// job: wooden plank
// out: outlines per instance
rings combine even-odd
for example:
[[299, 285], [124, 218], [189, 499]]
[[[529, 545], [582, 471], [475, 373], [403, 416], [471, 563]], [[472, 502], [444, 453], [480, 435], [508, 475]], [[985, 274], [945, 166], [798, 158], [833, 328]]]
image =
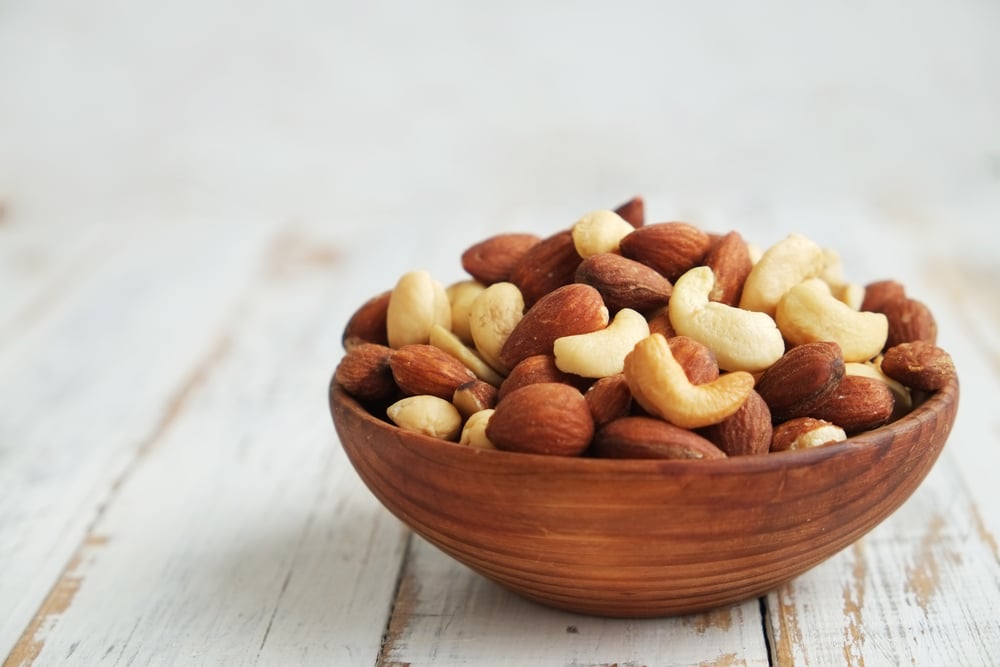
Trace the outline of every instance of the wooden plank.
[[507, 665], [519, 667], [558, 665], [647, 665], [658, 664], [702, 666], [769, 665], [757, 600], [704, 614], [662, 619], [606, 619], [573, 614], [546, 608], [520, 598], [452, 560], [422, 539], [413, 537], [380, 665]]
[[208, 367], [215, 363], [221, 348], [219, 333], [234, 295], [241, 293], [256, 270], [262, 243], [273, 230], [272, 224], [246, 221], [212, 225], [179, 222], [138, 225], [134, 233], [122, 231], [122, 246], [104, 256], [97, 272], [33, 326], [32, 335], [11, 340], [0, 351], [0, 460], [0, 601], [0, 655], [6, 655], [30, 621], [136, 453], [168, 423]]
[[343, 288], [346, 275], [331, 247], [286, 233], [274, 242], [268, 270], [223, 328], [226, 341], [212, 367], [168, 425], [145, 447], [91, 528], [31, 627], [13, 653], [12, 664], [288, 664], [375, 664], [408, 534], [364, 489], [337, 443], [325, 401], [327, 384], [340, 351], [340, 334], [353, 300]]

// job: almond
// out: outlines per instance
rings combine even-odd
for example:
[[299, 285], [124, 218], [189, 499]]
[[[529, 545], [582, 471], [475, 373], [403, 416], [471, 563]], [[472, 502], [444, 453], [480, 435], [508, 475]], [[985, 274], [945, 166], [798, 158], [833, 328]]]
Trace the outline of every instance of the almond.
[[540, 242], [540, 237], [526, 233], [504, 233], [490, 237], [471, 246], [461, 256], [461, 263], [464, 269], [476, 280], [486, 285], [508, 281], [512, 270], [530, 248]]
[[342, 335], [342, 344], [345, 350], [362, 343], [373, 343], [388, 346], [387, 325], [387, 319], [388, 305], [392, 290], [388, 290], [368, 300], [350, 317]]
[[930, 342], [919, 340], [899, 344], [889, 348], [885, 353], [881, 362], [881, 370], [887, 376], [913, 389], [928, 391], [935, 391], [941, 389], [955, 376], [956, 372], [952, 358], [946, 351]]
[[645, 224], [645, 211], [644, 200], [641, 196], [636, 196], [617, 207], [614, 211], [616, 213], [636, 228], [641, 227]]
[[500, 361], [508, 368], [512, 368], [529, 356], [540, 354], [552, 354], [554, 341], [560, 337], [597, 331], [607, 326], [609, 321], [609, 313], [599, 292], [589, 285], [575, 283], [562, 286], [545, 295], [530, 307], [510, 333], [500, 351]]
[[809, 416], [827, 421], [843, 428], [848, 436], [877, 428], [887, 422], [893, 413], [894, 399], [889, 387], [883, 381], [863, 376], [845, 375], [834, 393], [822, 403], [810, 411]]
[[632, 407], [632, 397], [624, 373], [600, 378], [589, 387], [584, 394], [594, 420], [595, 426], [599, 427], [615, 419], [629, 415]]
[[715, 279], [715, 283], [709, 296], [709, 300], [732, 306], [738, 306], [742, 293], [743, 285], [753, 266], [748, 245], [741, 235], [735, 231], [731, 231], [714, 242], [703, 262], [712, 269]]
[[629, 416], [611, 421], [596, 431], [591, 449], [592, 455], [603, 458], [653, 459], [719, 459], [726, 458], [725, 453], [708, 440], [694, 432], [657, 418], [640, 416]]
[[755, 388], [769, 406], [774, 423], [784, 422], [789, 419], [808, 415], [810, 411], [833, 395], [844, 376], [844, 360], [839, 346], [835, 343], [824, 341], [804, 344], [791, 348], [758, 378]]
[[906, 299], [905, 289], [902, 283], [894, 280], [880, 280], [866, 285], [863, 299], [859, 310], [875, 312], [883, 312], [887, 304], [902, 301]]
[[770, 450], [772, 438], [772, 420], [770, 410], [762, 397], [754, 390], [739, 410], [719, 423], [702, 428], [699, 432], [729, 456], [757, 455], [766, 453]]
[[677, 334], [670, 321], [668, 309], [665, 307], [656, 310], [648, 316], [650, 333], [659, 333], [669, 340]]
[[590, 385], [590, 380], [562, 371], [556, 366], [555, 357], [551, 354], [538, 354], [526, 357], [514, 366], [511, 371], [499, 386], [498, 400], [502, 400], [505, 396], [516, 389], [527, 385], [548, 382], [556, 382], [568, 384], [581, 391]]
[[336, 368], [333, 380], [345, 389], [347, 393], [362, 401], [377, 401], [390, 398], [398, 391], [391, 370], [389, 362], [393, 350], [385, 345], [361, 342], [349, 349]]
[[445, 351], [431, 345], [418, 343], [405, 345], [395, 350], [388, 360], [396, 384], [406, 395], [430, 395], [450, 401], [458, 387], [477, 378], [474, 373]]
[[708, 347], [696, 340], [687, 336], [677, 335], [666, 339], [674, 357], [683, 368], [688, 379], [693, 384], [704, 384], [713, 381], [719, 377], [720, 371], [715, 355]]
[[902, 300], [886, 303], [882, 312], [886, 315], [889, 324], [888, 335], [885, 346], [887, 349], [902, 343], [917, 341], [924, 341], [935, 345], [937, 337], [937, 324], [930, 310], [924, 303], [912, 298], [907, 298]]
[[782, 451], [808, 448], [845, 440], [847, 435], [842, 428], [824, 420], [810, 417], [798, 417], [774, 426], [770, 451]]
[[452, 402], [459, 410], [462, 415], [466, 419], [477, 412], [494, 408], [498, 400], [498, 389], [489, 383], [478, 379], [464, 383], [456, 388], [452, 397]]
[[700, 263], [710, 248], [711, 238], [707, 233], [689, 224], [681, 222], [665, 222], [643, 226], [621, 240], [620, 250], [622, 255], [651, 267], [672, 282], [688, 270]]
[[537, 243], [526, 251], [510, 272], [509, 280], [519, 288], [528, 308], [542, 297], [560, 287], [573, 282], [576, 270], [582, 259], [576, 250], [571, 230], [564, 230], [548, 237]]
[[586, 401], [581, 393], [569, 385], [558, 383], [537, 383], [518, 388], [507, 395], [498, 403], [486, 427], [486, 436], [497, 449], [516, 452], [565, 456], [578, 456], [586, 450], [594, 436], [594, 422]]
[[672, 284], [654, 269], [641, 263], [614, 253], [600, 253], [584, 259], [577, 268], [575, 275], [576, 282], [591, 285], [600, 293], [608, 309], [613, 313], [624, 308], [630, 308], [641, 313], [646, 313], [666, 305], [672, 290]]

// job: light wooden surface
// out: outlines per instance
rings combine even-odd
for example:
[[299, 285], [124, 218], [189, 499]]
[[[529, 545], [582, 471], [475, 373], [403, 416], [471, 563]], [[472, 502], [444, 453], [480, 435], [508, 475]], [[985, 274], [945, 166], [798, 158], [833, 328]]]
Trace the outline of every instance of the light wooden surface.
[[[130, 3], [0, 2], [0, 654], [11, 665], [993, 665], [1000, 661], [1000, 428], [996, 406], [1000, 386], [1000, 45], [1000, 6], [990, 2], [754, 3], [401, 3]], [[684, 219], [718, 231], [734, 228], [763, 246], [794, 230], [841, 251], [849, 278], [862, 282], [893, 276], [932, 307], [962, 377], [962, 404], [951, 440], [925, 483], [897, 514], [847, 550], [763, 599], [693, 617], [631, 621], [574, 616], [529, 604], [471, 573], [404, 529], [362, 486], [338, 445], [326, 407], [326, 385], [340, 355], [340, 331], [352, 310], [410, 268], [427, 268], [445, 283], [462, 276], [457, 256], [470, 244], [498, 230], [553, 232], [588, 210], [614, 205], [643, 193], [651, 218]]]

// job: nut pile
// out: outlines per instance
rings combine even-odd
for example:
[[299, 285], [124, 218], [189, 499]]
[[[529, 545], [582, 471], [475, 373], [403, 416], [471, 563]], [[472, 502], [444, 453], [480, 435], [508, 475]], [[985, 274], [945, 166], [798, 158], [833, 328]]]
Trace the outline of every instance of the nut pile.
[[464, 251], [460, 261], [469, 278], [445, 287], [422, 269], [403, 274], [392, 289], [366, 302], [350, 319], [342, 336], [346, 353], [334, 372], [334, 383], [401, 428], [474, 447], [550, 455], [625, 458], [711, 459], [821, 446], [883, 425], [907, 413], [922, 395], [942, 388], [956, 374], [950, 355], [936, 345], [937, 327], [930, 310], [892, 279], [862, 285], [845, 281], [837, 254], [795, 233], [762, 250], [746, 242], [739, 233], [713, 234], [681, 221], [645, 224], [643, 199], [636, 197], [616, 209], [588, 213], [567, 229], [546, 237], [506, 232], [483, 240]]

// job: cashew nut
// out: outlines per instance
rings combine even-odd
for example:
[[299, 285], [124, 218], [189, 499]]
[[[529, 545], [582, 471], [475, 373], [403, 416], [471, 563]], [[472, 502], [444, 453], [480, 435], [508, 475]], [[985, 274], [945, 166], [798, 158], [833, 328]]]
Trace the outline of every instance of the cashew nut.
[[474, 350], [470, 348], [454, 333], [439, 325], [435, 325], [431, 329], [429, 339], [430, 345], [439, 348], [461, 362], [480, 379], [497, 387], [503, 381], [503, 377], [498, 373]]
[[785, 352], [785, 344], [781, 333], [772, 318], [767, 314], [734, 307], [708, 300], [715, 281], [713, 271], [705, 265], [688, 270], [676, 281], [668, 307], [669, 320], [677, 334], [693, 338], [707, 347], [715, 354], [720, 368], [724, 370], [760, 371], [772, 365]]
[[396, 349], [408, 344], [428, 342], [431, 328], [436, 324], [451, 329], [451, 307], [444, 287], [423, 270], [416, 270], [405, 273], [400, 277], [390, 295], [387, 309], [386, 324], [389, 346]]
[[467, 420], [462, 430], [459, 440], [459, 444], [481, 449], [497, 449], [486, 435], [486, 427], [490, 418], [494, 412], [494, 409], [485, 409], [473, 413]]
[[390, 405], [386, 411], [389, 419], [403, 430], [421, 433], [428, 436], [444, 440], [456, 440], [462, 428], [462, 418], [457, 408], [450, 401], [431, 395], [416, 395], [404, 398]]
[[773, 317], [778, 301], [793, 286], [807, 279], [818, 276], [826, 264], [826, 259], [822, 248], [804, 236], [797, 234], [791, 234], [767, 249], [753, 266], [745, 282], [739, 306], [744, 309], [762, 312]]
[[833, 341], [840, 345], [845, 362], [862, 362], [873, 358], [881, 352], [888, 336], [888, 320], [884, 314], [855, 310], [833, 296], [828, 285], [822, 279], [814, 278], [803, 281], [789, 289], [779, 302], [776, 311], [776, 319], [778, 327], [786, 339], [794, 345], [818, 341]]
[[625, 359], [624, 370], [626, 381], [635, 400], [647, 411], [683, 428], [698, 428], [720, 422], [737, 411], [749, 397], [754, 385], [754, 377], [746, 371], [735, 371], [723, 374], [711, 382], [695, 385], [690, 383], [681, 365], [675, 359], [665, 338], [660, 334], [652, 334], [638, 343]]
[[470, 328], [470, 318], [471, 306], [477, 296], [485, 289], [485, 285], [475, 280], [464, 280], [452, 284], [445, 288], [449, 299], [452, 314], [451, 331], [464, 343], [469, 345], [473, 344]]
[[524, 299], [518, 287], [511, 282], [499, 282], [489, 286], [476, 297], [470, 310], [470, 332], [476, 349], [487, 363], [498, 372], [504, 375], [510, 370], [500, 360], [500, 352], [511, 332], [524, 315]]
[[583, 258], [602, 253], [617, 251], [622, 238], [636, 229], [618, 214], [609, 210], [599, 210], [588, 214], [579, 219], [573, 226], [571, 232], [574, 245], [578, 254]]
[[553, 346], [556, 367], [564, 372], [590, 378], [600, 378], [621, 373], [623, 369], [625, 356], [632, 350], [636, 343], [649, 335], [649, 327], [645, 317], [636, 311], [628, 308], [623, 308], [615, 316], [612, 322], [605, 328], [594, 332], [560, 337], [555, 340]]

